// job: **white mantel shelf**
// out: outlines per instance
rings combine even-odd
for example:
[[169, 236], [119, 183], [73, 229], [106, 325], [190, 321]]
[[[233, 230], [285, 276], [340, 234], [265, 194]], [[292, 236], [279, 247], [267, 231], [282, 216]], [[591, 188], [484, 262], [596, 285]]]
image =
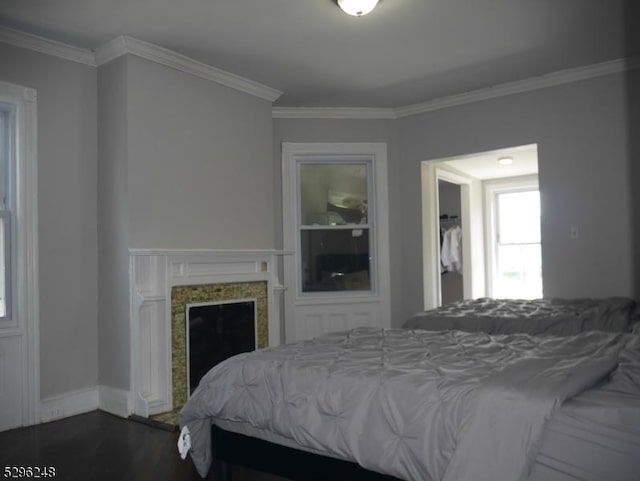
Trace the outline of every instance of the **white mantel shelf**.
[[283, 337], [280, 298], [285, 288], [281, 283], [278, 274], [281, 257], [293, 254], [287, 251], [271, 249], [144, 249], [129, 249], [131, 350], [131, 397], [133, 404], [130, 410], [141, 417], [173, 410], [172, 392], [171, 303], [171, 289], [176, 286], [240, 282], [263, 281], [267, 283], [268, 321], [269, 346], [278, 345]]
[[157, 248], [150, 249], [133, 248], [129, 249], [130, 255], [135, 256], [175, 255], [180, 256], [206, 255], [221, 256], [247, 255], [249, 256], [272, 255], [280, 256], [289, 255], [293, 255], [293, 252], [273, 249], [165, 249]]

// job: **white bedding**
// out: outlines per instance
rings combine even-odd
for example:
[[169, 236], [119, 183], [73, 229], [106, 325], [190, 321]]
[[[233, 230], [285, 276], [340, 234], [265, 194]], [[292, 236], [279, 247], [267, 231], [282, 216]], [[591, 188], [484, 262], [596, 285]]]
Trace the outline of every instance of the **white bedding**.
[[601, 382], [615, 370], [619, 359], [636, 336], [628, 334], [589, 332], [570, 337], [516, 335], [492, 335], [455, 331], [420, 331], [364, 328], [327, 335], [317, 339], [248, 353], [231, 358], [210, 370], [180, 414], [180, 425], [190, 428], [193, 446], [191, 456], [200, 474], [205, 476], [211, 463], [210, 423], [245, 424], [257, 432], [268, 432], [296, 447], [356, 462], [366, 468], [409, 480], [527, 480], [538, 450], [546, 421], [563, 401]]
[[544, 431], [541, 447], [530, 477], [530, 481], [640, 481], [640, 391], [634, 394], [605, 389], [593, 389], [585, 392], [568, 401], [553, 414]]
[[611, 332], [629, 332], [639, 320], [636, 302], [628, 298], [612, 297], [600, 299], [562, 299], [558, 298], [525, 300], [521, 299], [498, 299], [484, 298], [459, 301], [437, 308], [417, 313], [404, 323], [403, 328], [437, 330], [454, 329], [495, 334], [529, 333], [527, 334], [573, 335], [590, 330], [597, 330]]

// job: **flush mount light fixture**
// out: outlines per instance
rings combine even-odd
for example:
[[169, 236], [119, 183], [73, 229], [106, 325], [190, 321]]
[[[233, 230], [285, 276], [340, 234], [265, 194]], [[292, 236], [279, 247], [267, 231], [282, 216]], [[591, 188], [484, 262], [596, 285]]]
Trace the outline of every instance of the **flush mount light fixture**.
[[353, 16], [361, 16], [365, 15], [369, 13], [374, 9], [377, 4], [379, 0], [337, 0], [337, 3], [342, 10], [346, 13]]
[[497, 162], [501, 165], [511, 165], [513, 162], [513, 158], [511, 157], [501, 157], [497, 159]]

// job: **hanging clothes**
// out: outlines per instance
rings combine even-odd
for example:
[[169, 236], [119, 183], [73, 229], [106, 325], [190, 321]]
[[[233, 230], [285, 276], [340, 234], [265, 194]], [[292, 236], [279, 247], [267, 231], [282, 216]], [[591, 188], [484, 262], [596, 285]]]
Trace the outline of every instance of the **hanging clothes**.
[[442, 233], [441, 258], [441, 273], [450, 272], [462, 273], [462, 229], [457, 225], [446, 230]]

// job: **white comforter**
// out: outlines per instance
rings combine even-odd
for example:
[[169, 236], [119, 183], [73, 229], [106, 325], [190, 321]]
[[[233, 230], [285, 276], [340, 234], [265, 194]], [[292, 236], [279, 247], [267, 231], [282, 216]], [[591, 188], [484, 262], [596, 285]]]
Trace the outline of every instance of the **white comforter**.
[[620, 354], [636, 335], [589, 332], [570, 337], [483, 334], [465, 332], [362, 328], [328, 335], [312, 340], [238, 355], [216, 366], [206, 375], [180, 414], [180, 424], [191, 430], [193, 460], [200, 474], [205, 477], [211, 463], [210, 425], [218, 420], [250, 424], [257, 432], [267, 430], [305, 449], [353, 461], [369, 469], [414, 481], [513, 481], [526, 479], [536, 455], [544, 425], [553, 410], [566, 399], [598, 383], [615, 370]]

